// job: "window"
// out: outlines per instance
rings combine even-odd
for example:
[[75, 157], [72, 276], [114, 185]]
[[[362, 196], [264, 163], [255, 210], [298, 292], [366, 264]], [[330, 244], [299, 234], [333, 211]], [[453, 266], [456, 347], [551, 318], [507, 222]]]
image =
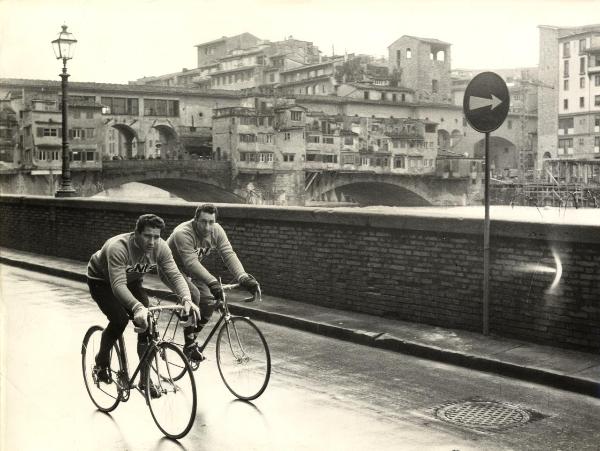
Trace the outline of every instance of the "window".
[[37, 130], [37, 136], [40, 137], [62, 137], [62, 130], [57, 128], [48, 128], [38, 127]]
[[579, 106], [583, 108], [585, 105], [585, 101], [584, 97], [580, 97], [579, 100]]
[[334, 144], [334, 138], [332, 137], [323, 137], [322, 141], [323, 141], [324, 144]]
[[566, 59], [563, 63], [563, 76], [565, 77], [569, 77], [569, 61], [567, 60]]
[[291, 136], [289, 132], [285, 132], [284, 135], [284, 140], [289, 141], [291, 137]]
[[300, 111], [291, 111], [291, 120], [294, 121], [301, 121], [302, 119], [302, 112]]
[[595, 136], [594, 139], [594, 152], [599, 153], [600, 151], [600, 136]]
[[309, 135], [307, 139], [307, 142], [312, 143], [320, 143], [320, 137], [318, 136], [311, 136]]
[[355, 156], [353, 155], [344, 154], [346, 155], [342, 155], [342, 164], [355, 164]]
[[345, 136], [344, 139], [344, 145], [353, 145], [354, 143], [353, 137], [351, 136]]
[[564, 42], [563, 45], [563, 58], [569, 58], [570, 56], [570, 42]]
[[579, 40], [579, 53], [583, 53], [586, 49], [586, 39], [584, 38]]
[[86, 111], [86, 119], [93, 119], [93, 111]]
[[595, 99], [594, 104], [596, 106], [600, 106], [600, 95], [595, 95]]
[[239, 134], [239, 141], [241, 142], [250, 143], [254, 143], [258, 140], [256, 140], [256, 135], [252, 134]]
[[323, 155], [322, 157], [322, 161], [326, 163], [337, 163], [337, 155]]
[[594, 80], [594, 85], [596, 86], [600, 86], [600, 75], [595, 75]]
[[397, 169], [404, 169], [405, 167], [405, 158], [403, 157], [398, 157], [394, 158], [394, 168]]
[[559, 129], [558, 131], [559, 135], [566, 135], [570, 133], [573, 133], [574, 123], [574, 119], [575, 118], [572, 117], [568, 118], [560, 118], [559, 121]]
[[507, 127], [508, 129], [512, 129], [512, 120], [508, 120], [507, 123]]
[[586, 73], [585, 68], [586, 66], [585, 61], [585, 57], [581, 57], [580, 60], [580, 67], [579, 72], [580, 74], [584, 74]]
[[564, 91], [568, 91], [569, 89], [569, 81], [570, 80], [567, 79], [563, 80], [563, 89]]
[[128, 115], [139, 115], [139, 107], [137, 98], [104, 97], [101, 97], [101, 104], [105, 107], [102, 112], [103, 114]]
[[406, 51], [406, 57], [407, 59], [411, 59], [412, 55], [412, 52], [410, 48], [407, 48]]
[[573, 152], [573, 140], [574, 139], [571, 138], [567, 139], [559, 139], [558, 146], [558, 154], [561, 155], [568, 154], [572, 154]]
[[364, 91], [363, 94], [365, 100], [369, 100], [369, 91]]
[[396, 53], [396, 59], [397, 59], [396, 63], [398, 67], [400, 66], [401, 58], [401, 50], [397, 50]]
[[69, 134], [72, 139], [76, 139], [76, 140], [84, 138], [84, 129], [78, 128], [74, 128], [70, 130], [70, 134]]
[[580, 77], [580, 88], [585, 88], [585, 77]]
[[436, 79], [432, 80], [432, 93], [438, 93], [438, 80], [434, 80]]
[[294, 160], [295, 154], [289, 154], [285, 153], [284, 155], [283, 153], [283, 161], [286, 162], [293, 162]]
[[568, 110], [568, 99], [564, 99], [563, 102], [563, 108], [564, 110]]
[[152, 99], [144, 99], [144, 116], [158, 116], [179, 117], [179, 100]]
[[78, 119], [81, 117], [81, 111], [79, 110], [73, 110], [72, 114], [73, 118]]

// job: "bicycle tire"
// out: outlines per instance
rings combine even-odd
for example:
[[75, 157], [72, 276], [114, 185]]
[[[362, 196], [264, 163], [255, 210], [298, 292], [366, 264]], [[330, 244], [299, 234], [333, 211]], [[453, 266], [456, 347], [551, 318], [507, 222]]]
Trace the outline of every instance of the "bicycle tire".
[[111, 412], [117, 407], [121, 400], [121, 392], [116, 382], [122, 369], [122, 365], [118, 345], [115, 343], [110, 353], [110, 367], [113, 381], [109, 384], [98, 382], [94, 376], [93, 371], [95, 363], [95, 357], [98, 352], [102, 333], [104, 328], [100, 326], [91, 326], [85, 334], [82, 344], [81, 352], [82, 356], [82, 370], [86, 389], [92, 401], [101, 412]]
[[260, 329], [250, 320], [244, 317], [233, 317], [222, 325], [217, 336], [216, 351], [217, 365], [222, 379], [229, 391], [238, 398], [244, 400], [253, 400], [259, 397], [265, 390], [270, 380], [271, 368], [271, 361], [270, 352], [266, 341]]
[[[197, 397], [196, 387], [193, 372], [182, 351], [175, 344], [162, 341], [150, 355], [147, 361], [147, 366], [145, 386], [145, 395], [148, 406], [155, 423], [164, 435], [172, 439], [178, 439], [183, 437], [188, 433], [192, 426], [196, 415]], [[151, 392], [152, 384], [158, 389], [161, 396], [153, 399]], [[175, 380], [172, 369], [176, 370], [179, 378]], [[177, 369], [181, 367], [185, 369], [181, 372]]]

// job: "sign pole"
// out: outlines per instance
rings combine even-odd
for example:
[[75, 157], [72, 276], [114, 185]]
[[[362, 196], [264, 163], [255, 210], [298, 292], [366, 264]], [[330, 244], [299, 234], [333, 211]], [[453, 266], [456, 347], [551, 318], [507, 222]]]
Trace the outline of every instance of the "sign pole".
[[489, 193], [490, 176], [489, 153], [489, 132], [485, 132], [485, 170], [484, 201], [485, 205], [484, 228], [484, 256], [483, 269], [484, 273], [483, 284], [483, 335], [489, 335], [489, 300], [490, 248], [489, 244], [490, 236], [490, 225], [489, 208], [490, 204]]
[[490, 303], [489, 295], [490, 287], [490, 217], [489, 213], [490, 201], [490, 164], [489, 159], [490, 133], [500, 127], [505, 120], [509, 110], [510, 102], [510, 97], [506, 83], [498, 74], [491, 72], [482, 72], [474, 77], [466, 88], [463, 100], [463, 110], [466, 119], [473, 129], [485, 135], [485, 169], [484, 192], [485, 215], [484, 219], [483, 286], [482, 325], [484, 335], [489, 335]]

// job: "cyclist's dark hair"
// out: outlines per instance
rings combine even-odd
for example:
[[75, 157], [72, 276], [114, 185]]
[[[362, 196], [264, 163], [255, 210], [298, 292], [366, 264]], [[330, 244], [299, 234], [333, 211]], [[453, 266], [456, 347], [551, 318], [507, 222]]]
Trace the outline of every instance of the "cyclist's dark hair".
[[208, 203], [198, 206], [195, 212], [194, 219], [198, 219], [201, 213], [204, 212], [211, 214], [215, 214], [215, 218], [217, 217], [218, 211], [216, 206], [212, 204]]
[[154, 214], [143, 214], [137, 219], [135, 229], [136, 232], [140, 233], [147, 227], [158, 228], [162, 231], [165, 227], [165, 223], [163, 219], [158, 216]]

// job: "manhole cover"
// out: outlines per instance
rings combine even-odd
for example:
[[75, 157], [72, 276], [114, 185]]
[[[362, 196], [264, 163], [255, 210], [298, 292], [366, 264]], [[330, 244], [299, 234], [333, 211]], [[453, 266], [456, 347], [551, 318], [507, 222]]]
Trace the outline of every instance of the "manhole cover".
[[543, 415], [510, 404], [487, 400], [468, 400], [466, 401], [456, 402], [443, 405], [434, 410], [434, 415], [439, 419], [445, 422], [473, 429], [488, 431], [495, 431], [504, 430], [516, 426], [521, 425], [540, 418]]

